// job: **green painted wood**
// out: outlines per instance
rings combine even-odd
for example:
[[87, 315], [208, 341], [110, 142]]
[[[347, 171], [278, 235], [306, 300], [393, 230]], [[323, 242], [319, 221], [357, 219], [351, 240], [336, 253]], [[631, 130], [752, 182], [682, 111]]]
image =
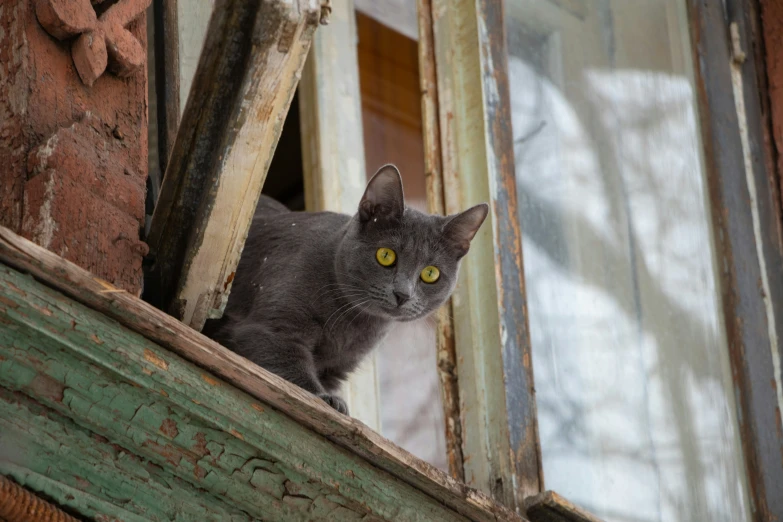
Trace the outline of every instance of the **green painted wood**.
[[514, 520], [522, 522], [526, 520], [484, 494], [432, 467], [379, 435], [357, 420], [340, 414], [310, 393], [251, 363], [141, 300], [95, 277], [88, 272], [0, 226], [0, 263], [33, 276], [36, 280], [126, 328], [148, 339], [158, 346], [209, 372], [248, 396], [283, 412], [301, 428], [318, 435], [372, 467], [378, 468], [467, 518], [478, 521]]
[[251, 517], [227, 504], [217, 497], [206, 498], [200, 491], [184, 481], [176, 478], [148, 460], [139, 458], [23, 395], [0, 389], [0, 418], [4, 419], [0, 442], [9, 455], [0, 460], [0, 473], [13, 477], [18, 483], [36, 491], [45, 491], [48, 496], [60, 504], [69, 506], [90, 517], [105, 515], [127, 521], [160, 520], [249, 521]]
[[0, 265], [0, 385], [4, 390], [0, 396], [1, 472], [89, 516], [111, 504], [118, 512], [105, 514], [124, 520], [119, 509], [147, 520], [183, 520], [203, 520], [229, 513], [239, 521], [242, 517], [269, 520], [467, 520], [437, 501], [297, 423], [284, 414], [238, 390], [108, 318], [73, 301], [10, 268]]

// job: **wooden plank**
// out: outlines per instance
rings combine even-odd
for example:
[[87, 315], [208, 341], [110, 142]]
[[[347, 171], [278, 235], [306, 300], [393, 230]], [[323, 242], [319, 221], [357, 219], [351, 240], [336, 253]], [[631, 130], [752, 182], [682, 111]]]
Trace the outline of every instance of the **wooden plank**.
[[[418, 0], [419, 60], [421, 98], [425, 161], [425, 175], [428, 212], [446, 216], [446, 207], [444, 199], [444, 184], [441, 155], [438, 99], [434, 39], [432, 23], [432, 0]], [[446, 449], [450, 475], [460, 480], [464, 480], [464, 466], [462, 450], [462, 429], [460, 417], [460, 400], [457, 376], [457, 357], [454, 339], [453, 310], [452, 300], [439, 309], [436, 316], [437, 364], [444, 413]]]
[[[135, 482], [146, 477], [156, 485], [181, 482], [204, 491], [201, 502], [234, 518], [244, 513], [247, 518], [282, 522], [307, 518], [336, 521], [363, 519], [436, 521], [467, 520], [437, 500], [296, 423], [284, 413], [244, 393], [101, 314], [78, 304], [11, 268], [0, 266], [0, 318], [5, 326], [0, 334], [1, 386], [9, 392], [24, 395], [121, 448], [123, 452], [161, 468], [167, 476], [134, 472]], [[32, 419], [29, 412], [0, 416], [4, 446], [11, 449], [9, 471], [13, 477], [20, 467], [56, 478], [51, 459], [72, 458], [59, 483], [78, 476], [102, 490], [77, 482], [79, 486], [104, 499], [132, 499], [119, 504], [134, 514], [155, 519], [144, 512], [150, 504], [171, 513], [183, 511], [160, 504], [184, 501], [174, 495], [136, 496], [134, 484], [118, 484], [126, 475], [96, 477], [85, 456], [101, 457], [89, 440], [71, 444], [61, 439], [55, 429], [25, 431], [31, 423], [40, 428], [41, 419]], [[203, 520], [203, 513], [192, 513], [188, 520]], [[14, 395], [7, 393], [11, 409], [17, 402]], [[48, 444], [40, 454], [38, 444]], [[130, 471], [136, 462], [124, 466]]]
[[473, 254], [463, 263], [453, 303], [457, 365], [461, 410], [465, 480], [510, 506], [521, 509], [523, 499], [540, 491], [543, 485], [530, 341], [526, 311], [520, 228], [518, 221], [507, 72], [505, 32], [496, 28], [503, 28], [503, 2], [499, 0], [433, 0], [432, 6], [439, 107], [443, 178], [446, 210], [450, 213], [483, 201], [491, 202], [487, 223], [473, 240]]
[[[0, 262], [32, 275], [44, 283], [62, 292], [74, 300], [102, 313], [123, 325], [215, 375], [242, 391], [282, 412], [299, 424], [335, 443], [341, 450], [352, 453], [430, 496], [461, 515], [472, 520], [525, 520], [486, 495], [471, 488], [416, 458], [350, 417], [341, 415], [311, 394], [252, 364], [150, 305], [111, 285], [94, 277], [87, 272], [4, 228], [0, 228]], [[175, 356], [166, 352], [153, 352], [169, 359]], [[226, 410], [225, 405], [218, 405], [217, 410]]]
[[547, 491], [538, 495], [529, 498], [525, 500], [525, 506], [527, 515], [532, 522], [602, 522], [602, 520], [576, 506], [557, 494], [551, 491]]
[[[204, 493], [151, 461], [140, 457], [127, 447], [119, 447], [104, 436], [78, 425], [74, 420], [19, 393], [13, 393], [0, 386], [0, 405], [2, 433], [0, 440], [13, 448], [13, 456], [9, 458], [0, 457], [0, 473], [10, 476], [30, 490], [42, 492], [62, 506], [91, 518], [106, 517], [125, 521], [171, 519], [171, 514], [178, 514], [180, 519], [250, 521], [249, 516], [220, 498], [204, 498]], [[129, 498], [133, 501], [119, 506], [103, 492], [109, 492], [114, 499]]]
[[208, 318], [221, 317], [263, 183], [321, 13], [319, 0], [301, 0], [295, 1], [217, 0], [213, 12], [199, 63], [155, 211], [148, 240], [152, 264], [147, 276], [146, 296], [157, 305], [196, 329], [200, 329]]
[[749, 2], [707, 3], [689, 0], [688, 7], [697, 93], [705, 163], [723, 311], [736, 399], [736, 412], [741, 438], [753, 521], [783, 520], [783, 427], [780, 420], [783, 407], [783, 286], [783, 248], [780, 210], [775, 191], [768, 189], [776, 176], [766, 155], [771, 154], [764, 136], [766, 122], [762, 113], [757, 68], [752, 46], [757, 37], [750, 32]]
[[[300, 84], [299, 96], [306, 209], [312, 211], [333, 211], [354, 215], [366, 185], [366, 173], [357, 52], [357, 37], [354, 4], [352, 0], [346, 0], [334, 4], [328, 30], [318, 32], [314, 38], [311, 51], [307, 59]], [[373, 351], [344, 384], [342, 394], [352, 415], [376, 431], [380, 431], [380, 394], [376, 355]]]

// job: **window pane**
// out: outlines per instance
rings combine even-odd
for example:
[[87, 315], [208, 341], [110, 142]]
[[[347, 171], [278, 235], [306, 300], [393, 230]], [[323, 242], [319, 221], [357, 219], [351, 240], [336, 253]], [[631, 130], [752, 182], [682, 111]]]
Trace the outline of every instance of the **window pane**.
[[693, 82], [686, 9], [683, 0], [508, 0], [509, 70], [520, 217], [524, 236], [524, 260], [544, 470], [547, 486], [609, 521], [741, 521], [749, 518], [726, 344], [720, 308]]

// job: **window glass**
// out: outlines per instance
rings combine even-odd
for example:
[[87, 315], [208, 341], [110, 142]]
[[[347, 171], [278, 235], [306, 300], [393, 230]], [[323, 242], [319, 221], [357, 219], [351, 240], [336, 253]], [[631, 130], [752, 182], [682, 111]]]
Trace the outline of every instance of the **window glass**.
[[608, 521], [741, 521], [749, 518], [728, 356], [721, 313], [696, 106], [685, 1], [679, 0], [510, 0], [506, 3], [513, 132], [520, 220], [524, 237], [524, 263], [544, 471], [546, 486]]

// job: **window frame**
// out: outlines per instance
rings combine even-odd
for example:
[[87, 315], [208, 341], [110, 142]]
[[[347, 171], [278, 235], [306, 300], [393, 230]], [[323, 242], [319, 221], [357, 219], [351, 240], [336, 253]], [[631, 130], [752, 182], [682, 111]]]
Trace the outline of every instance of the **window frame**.
[[[170, 154], [147, 239], [150, 251], [145, 272], [145, 299], [199, 331], [207, 320], [222, 316], [257, 202], [310, 46], [319, 21], [326, 22], [329, 5], [318, 0], [302, 0], [295, 5], [281, 0], [260, 3], [247, 0], [217, 0], [212, 11], [185, 108]], [[179, 69], [164, 71], [160, 74], [167, 86], [162, 93], [169, 98], [159, 105], [167, 120], [160, 130], [167, 135], [177, 93], [172, 87], [177, 81], [181, 89], [190, 79], [180, 56], [172, 63], [179, 63]], [[171, 37], [167, 45], [173, 45], [174, 24], [171, 16], [160, 35]], [[177, 26], [177, 41], [183, 40]]]
[[[459, 287], [449, 305], [439, 312], [438, 358], [446, 415], [447, 443], [451, 474], [489, 492], [513, 507], [521, 508], [526, 498], [544, 490], [522, 264], [521, 234], [517, 223], [509, 106], [504, 2], [500, 0], [418, 0], [420, 59], [428, 198], [431, 211], [452, 212], [488, 198], [492, 210], [474, 252], [465, 262]], [[687, 5], [696, 83], [715, 244], [724, 266], [719, 275], [722, 311], [728, 335], [744, 461], [755, 522], [783, 518], [783, 499], [774, 498], [774, 486], [783, 482], [783, 434], [780, 425], [780, 375], [775, 375], [776, 361], [783, 359], [783, 339], [770, 339], [770, 332], [783, 332], [783, 274], [773, 268], [783, 266], [781, 211], [765, 96], [763, 52], [757, 38], [759, 23], [756, 0], [727, 0], [724, 4], [685, 0]], [[166, 98], [159, 87], [160, 111], [167, 117], [159, 124], [163, 154], [172, 138], [171, 121], [178, 112], [173, 95]], [[177, 2], [156, 2], [156, 39], [172, 38], [170, 29]], [[171, 93], [179, 74], [170, 75], [177, 56], [165, 55], [158, 69], [164, 92]], [[494, 283], [483, 288], [475, 283], [489, 269]], [[457, 147], [472, 136], [480, 138], [476, 147]], [[521, 404], [522, 416], [510, 418], [508, 413]], [[472, 128], [464, 122], [470, 114], [478, 117]], [[464, 71], [458, 71], [454, 60], [465, 60]], [[486, 448], [501, 448], [488, 457]], [[506, 422], [489, 422], [501, 415]]]
[[777, 196], [768, 122], [763, 112], [757, 58], [750, 27], [759, 19], [754, 3], [748, 0], [727, 0], [725, 12], [722, 3], [706, 3], [688, 0], [688, 6], [694, 63], [701, 64], [695, 71], [711, 211], [714, 240], [722, 269], [719, 275], [723, 311], [736, 394], [736, 407], [753, 520], [759, 522], [783, 519], [783, 496], [774, 493], [783, 481], [783, 430], [781, 426], [780, 375], [774, 375], [783, 354], [783, 339], [770, 338], [770, 333], [783, 332], [783, 273], [773, 268], [783, 266], [780, 200]]
[[[436, 70], [438, 129], [433, 131], [434, 120], [425, 118], [425, 135], [439, 135], [441, 141], [425, 143], [425, 155], [440, 154], [440, 181], [431, 181], [433, 204], [440, 197], [435, 186], [443, 187], [444, 210], [450, 214], [486, 200], [491, 208], [485, 224], [472, 242], [471, 254], [462, 262], [460, 279], [452, 299], [453, 319], [440, 315], [440, 332], [453, 332], [459, 412], [447, 411], [446, 420], [460, 418], [459, 434], [455, 426], [447, 425], [447, 439], [460, 440], [465, 483], [487, 492], [514, 509], [524, 510], [524, 499], [543, 491], [543, 481], [523, 276], [520, 228], [517, 219], [505, 32], [487, 28], [504, 28], [503, 2], [494, 0], [434, 0], [420, 3], [420, 16], [431, 17], [432, 51], [421, 51], [422, 67]], [[449, 335], [439, 335], [439, 354], [450, 354]], [[428, 42], [423, 21], [420, 25], [420, 41]], [[438, 170], [428, 168], [428, 177], [438, 177]], [[424, 115], [428, 115], [425, 95]]]
[[[544, 490], [527, 319], [520, 235], [516, 217], [514, 164], [510, 136], [505, 10], [504, 0], [462, 0], [447, 10], [445, 0], [419, 0], [420, 47], [426, 154], [433, 157], [427, 169], [432, 211], [451, 211], [484, 197], [491, 198], [492, 265], [489, 255], [472, 254], [463, 267], [463, 277], [453, 297], [453, 314], [439, 315], [439, 357], [447, 361], [452, 378], [442, 378], [444, 397], [459, 395], [457, 400], [445, 403], [447, 420], [461, 419], [461, 428], [447, 423], [447, 438], [459, 444], [449, 461], [465, 463], [450, 472], [511, 505], [521, 506], [529, 495]], [[774, 498], [775, 485], [783, 484], [783, 431], [780, 424], [781, 411], [779, 361], [783, 359], [783, 272], [774, 268], [783, 266], [781, 207], [764, 98], [763, 54], [756, 37], [760, 23], [755, 0], [727, 0], [725, 14], [722, 3], [685, 0], [687, 7], [697, 95], [714, 242], [720, 261], [720, 297], [736, 394], [736, 409], [753, 519], [758, 522], [783, 518], [783, 498]], [[489, 397], [476, 383], [479, 369], [485, 384], [502, 383], [492, 398], [514, 397], [526, 415], [504, 423], [489, 423], [487, 412], [477, 416], [473, 410]], [[495, 440], [507, 441], [513, 432], [530, 434], [524, 453], [535, 465], [514, 467], [500, 456], [487, 458], [484, 450]], [[520, 338], [510, 349], [496, 337], [480, 343], [473, 332], [503, 329], [511, 320], [522, 326]], [[469, 134], [468, 126], [483, 122], [484, 147], [457, 147]], [[495, 274], [495, 285], [473, 288], [470, 281], [485, 269]], [[518, 359], [524, 360], [522, 379], [508, 379], [507, 373]], [[520, 484], [515, 491], [494, 488], [498, 480]], [[509, 303], [507, 294], [519, 287], [520, 300]], [[492, 351], [482, 359], [475, 356], [475, 350]], [[459, 48], [474, 45], [477, 55]], [[436, 68], [437, 76], [423, 73]], [[510, 268], [509, 258], [519, 264]]]

